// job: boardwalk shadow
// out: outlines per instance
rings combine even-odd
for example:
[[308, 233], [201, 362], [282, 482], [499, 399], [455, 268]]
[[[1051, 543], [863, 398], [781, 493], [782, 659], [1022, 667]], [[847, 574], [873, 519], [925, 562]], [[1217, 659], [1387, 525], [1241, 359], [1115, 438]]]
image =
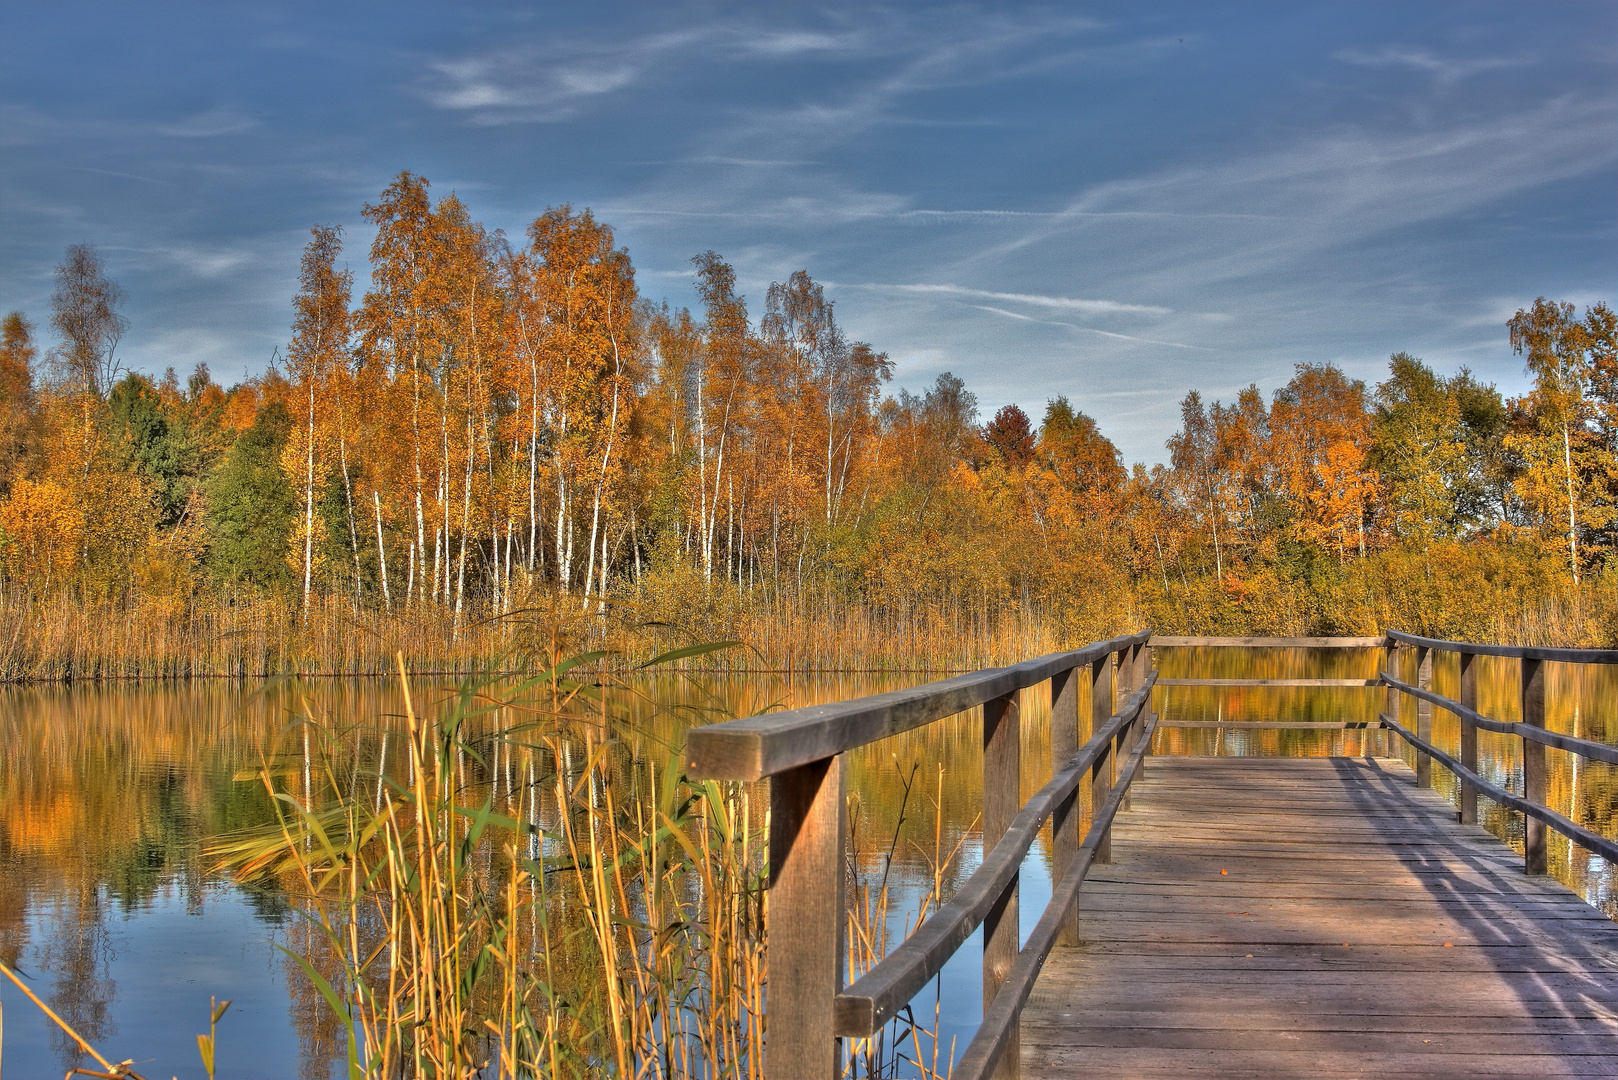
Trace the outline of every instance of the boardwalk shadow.
[[[1554, 880], [1524, 875], [1520, 855], [1479, 827], [1458, 825], [1453, 812], [1422, 797], [1410, 771], [1391, 769], [1387, 761], [1370, 758], [1332, 758], [1333, 765], [1351, 802], [1365, 812], [1365, 820], [1381, 835], [1390, 853], [1455, 922], [1457, 943], [1485, 960], [1523, 1005], [1523, 1013], [1544, 1037], [1565, 1036], [1571, 1021], [1591, 1034], [1618, 1036], [1618, 927]], [[1466, 979], [1461, 948], [1457, 949], [1455, 979]], [[1497, 846], [1499, 855], [1480, 850], [1480, 844]]]

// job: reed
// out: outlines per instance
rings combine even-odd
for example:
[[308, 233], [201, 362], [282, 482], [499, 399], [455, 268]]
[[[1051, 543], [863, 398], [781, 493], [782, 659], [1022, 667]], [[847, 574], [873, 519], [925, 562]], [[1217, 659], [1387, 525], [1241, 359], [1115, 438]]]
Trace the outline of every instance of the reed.
[[[583, 653], [514, 684], [487, 677], [467, 679], [435, 708], [411, 696], [402, 657], [398, 674], [405, 687], [404, 746], [366, 762], [354, 731], [311, 720], [295, 729], [294, 743], [312, 736], [311, 749], [267, 761], [259, 777], [277, 808], [275, 827], [217, 843], [212, 850], [220, 865], [245, 880], [271, 882], [292, 896], [312, 930], [308, 949], [289, 954], [346, 1033], [346, 1075], [357, 1078], [762, 1077], [767, 1026], [767, 802], [762, 785], [689, 781], [672, 746], [661, 757], [618, 735], [614, 689], [576, 676], [599, 656]], [[936, 1006], [930, 1029], [908, 1017], [893, 1032], [849, 1054], [849, 1075], [894, 1075], [896, 1063], [928, 1078], [940, 1074]], [[884, 951], [891, 914], [885, 880], [875, 890], [855, 872], [849, 939], [861, 942], [857, 969]], [[663, 654], [659, 663], [678, 663], [715, 650], [700, 645]]]
[[401, 653], [413, 671], [445, 675], [483, 673], [510, 661], [522, 667], [559, 649], [601, 652], [591, 669], [622, 670], [624, 658], [693, 641], [725, 639], [747, 642], [748, 649], [684, 659], [681, 666], [723, 671], [965, 671], [1051, 650], [1070, 637], [1036, 610], [920, 606], [898, 610], [827, 601], [689, 608], [670, 614], [629, 594], [596, 600], [538, 589], [510, 608], [457, 619], [452, 609], [429, 603], [404, 612], [377, 611], [334, 598], [316, 599], [307, 607], [273, 596], [199, 597], [182, 604], [136, 596], [116, 602], [57, 593], [42, 597], [16, 592], [0, 596], [0, 682], [63, 682], [129, 679], [243, 678], [389, 675]]

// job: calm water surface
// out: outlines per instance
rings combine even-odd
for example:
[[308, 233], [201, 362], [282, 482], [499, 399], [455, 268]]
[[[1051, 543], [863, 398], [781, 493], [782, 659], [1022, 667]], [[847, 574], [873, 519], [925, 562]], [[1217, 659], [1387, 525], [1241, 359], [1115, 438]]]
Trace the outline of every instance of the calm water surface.
[[[397, 685], [382, 680], [251, 687], [231, 683], [14, 689], [0, 692], [0, 955], [26, 972], [38, 993], [112, 1059], [133, 1058], [148, 1076], [202, 1077], [194, 1036], [205, 1030], [210, 995], [235, 1001], [220, 1027], [220, 1075], [233, 1077], [328, 1077], [342, 1046], [330, 1016], [282, 949], [301, 950], [308, 931], [279, 895], [242, 889], [209, 873], [203, 850], [210, 838], [270, 820], [270, 807], [253, 771], [280, 746], [288, 784], [297, 785], [298, 715], [323, 715], [357, 727], [349, 737], [358, 758], [384, 763], [402, 704]], [[850, 771], [859, 869], [868, 878], [882, 875], [891, 850], [895, 938], [933, 881], [932, 861], [955, 853], [944, 874], [946, 894], [975, 866], [981, 851], [975, 822], [981, 804], [979, 720], [971, 713], [867, 748]], [[665, 760], [689, 724], [855, 696], [924, 681], [924, 677], [666, 678], [642, 685], [621, 706], [612, 733], [636, 760]], [[1173, 688], [1158, 690], [1156, 707], [1168, 720], [1375, 720], [1384, 692], [1360, 689]], [[1275, 756], [1400, 753], [1396, 738], [1385, 732], [1161, 729], [1155, 753]], [[1176, 649], [1157, 654], [1164, 676], [1270, 677], [1369, 677], [1378, 661], [1373, 652], [1253, 652]], [[1588, 738], [1618, 743], [1618, 672], [1551, 665], [1551, 727]], [[80, 1058], [19, 993], [5, 984], [3, 1064], [12, 1076], [59, 1075]], [[1606, 836], [1618, 832], [1618, 779], [1610, 766], [1578, 764], [1551, 750], [1553, 806]], [[930, 1018], [936, 1001], [943, 1014], [943, 1053], [963, 1049], [980, 1016], [977, 945], [969, 942], [917, 1009]], [[1604, 862], [1553, 836], [1553, 872], [1616, 918], [1615, 878]], [[1038, 690], [1025, 696], [1023, 796], [1049, 777], [1048, 703]], [[1483, 658], [1479, 711], [1505, 719], [1516, 718], [1516, 664]], [[1042, 841], [1028, 855], [1020, 904], [1024, 931], [1031, 929], [1049, 894], [1047, 847]], [[1481, 735], [1485, 775], [1521, 791], [1521, 759], [1513, 738]], [[1522, 821], [1486, 800], [1482, 806], [1489, 827], [1520, 847]], [[495, 758], [491, 771], [520, 806], [523, 771]], [[1441, 658], [1434, 677], [1438, 692], [1458, 697], [1456, 668]], [[1434, 713], [1439, 744], [1458, 748], [1458, 726], [1443, 713]], [[1453, 798], [1453, 778], [1435, 768], [1435, 783]], [[448, 689], [424, 682], [417, 696], [442, 696]]]

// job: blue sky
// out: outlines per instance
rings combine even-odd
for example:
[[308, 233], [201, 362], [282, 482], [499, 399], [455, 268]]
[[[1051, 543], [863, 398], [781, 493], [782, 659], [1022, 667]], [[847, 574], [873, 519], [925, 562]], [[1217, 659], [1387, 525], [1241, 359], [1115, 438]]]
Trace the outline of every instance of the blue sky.
[[592, 206], [631, 251], [645, 295], [692, 305], [689, 257], [711, 247], [733, 262], [756, 316], [768, 284], [802, 267], [824, 283], [847, 330], [896, 359], [896, 384], [919, 390], [945, 369], [964, 377], [985, 411], [1015, 400], [1037, 419], [1047, 399], [1061, 393], [1097, 419], [1130, 460], [1160, 461], [1187, 389], [1228, 400], [1251, 381], [1270, 392], [1301, 362], [1333, 362], [1374, 383], [1392, 351], [1409, 350], [1446, 372], [1464, 364], [1510, 393], [1525, 385], [1503, 323], [1540, 294], [1585, 305], [1618, 294], [1618, 3], [886, 5], [178, 4], [8, 4], [0, 48], [0, 306], [46, 324], [51, 270], [69, 243], [94, 242], [129, 295], [125, 362], [151, 372], [203, 362], [225, 383], [259, 370], [288, 332], [298, 255], [312, 223], [341, 223], [362, 284], [369, 236], [359, 210], [402, 168], [425, 174], [440, 194], [455, 190], [483, 222], [515, 236], [548, 205]]

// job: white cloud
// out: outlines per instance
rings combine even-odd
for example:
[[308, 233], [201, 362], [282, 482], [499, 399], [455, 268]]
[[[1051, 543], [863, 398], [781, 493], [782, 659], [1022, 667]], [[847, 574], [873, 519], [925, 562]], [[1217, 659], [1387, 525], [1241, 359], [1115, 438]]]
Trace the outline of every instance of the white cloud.
[[1041, 307], [1080, 311], [1088, 313], [1124, 313], [1146, 315], [1167, 315], [1172, 313], [1171, 308], [1101, 299], [1088, 299], [1020, 293], [999, 292], [958, 286], [951, 284], [863, 284], [850, 287], [916, 294], [934, 294], [1013, 302]]
[[219, 107], [195, 114], [175, 122], [157, 125], [156, 130], [161, 134], [183, 138], [207, 138], [239, 133], [253, 129], [259, 123], [255, 118], [229, 108]]
[[1354, 49], [1341, 50], [1334, 54], [1334, 58], [1353, 65], [1371, 67], [1405, 67], [1430, 75], [1441, 85], [1447, 87], [1481, 72], [1521, 66], [1530, 62], [1526, 59], [1490, 58], [1459, 60], [1442, 57], [1424, 49], [1390, 45], [1373, 52]]

